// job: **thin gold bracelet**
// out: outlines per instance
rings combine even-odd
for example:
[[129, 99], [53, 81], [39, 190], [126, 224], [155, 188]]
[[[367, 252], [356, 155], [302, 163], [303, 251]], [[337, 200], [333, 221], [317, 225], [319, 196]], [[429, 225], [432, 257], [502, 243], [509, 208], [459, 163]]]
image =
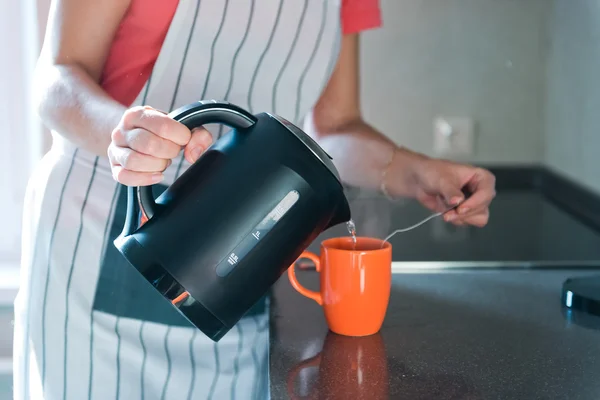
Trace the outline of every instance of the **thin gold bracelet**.
[[393, 151], [389, 161], [383, 171], [382, 170], [380, 185], [380, 191], [390, 200], [394, 200], [394, 199], [389, 193], [387, 189], [386, 180], [387, 175], [395, 158], [398, 149], [396, 146]]

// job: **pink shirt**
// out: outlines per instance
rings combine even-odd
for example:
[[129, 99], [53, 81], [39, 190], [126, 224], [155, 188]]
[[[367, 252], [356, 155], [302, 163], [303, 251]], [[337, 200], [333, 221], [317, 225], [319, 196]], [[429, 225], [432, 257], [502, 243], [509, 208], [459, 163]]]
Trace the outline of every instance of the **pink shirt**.
[[[100, 84], [114, 99], [127, 106], [133, 102], [150, 75], [163, 43], [178, 5], [178, 0], [131, 0], [130, 6], [117, 31], [105, 64]], [[341, 0], [341, 25], [343, 34], [355, 33], [381, 26], [381, 14], [378, 0]]]

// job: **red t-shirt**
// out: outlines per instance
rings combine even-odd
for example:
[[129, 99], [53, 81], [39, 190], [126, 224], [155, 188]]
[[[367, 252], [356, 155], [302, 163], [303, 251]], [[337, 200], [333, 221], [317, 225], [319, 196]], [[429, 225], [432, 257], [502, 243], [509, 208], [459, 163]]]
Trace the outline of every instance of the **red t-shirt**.
[[[161, 48], [178, 5], [178, 0], [131, 0], [130, 6], [117, 31], [105, 64], [100, 84], [109, 95], [124, 105], [130, 105], [135, 99], [150, 75]], [[354, 33], [381, 26], [380, 0], [341, 0], [341, 20], [342, 30], [344, 34]]]

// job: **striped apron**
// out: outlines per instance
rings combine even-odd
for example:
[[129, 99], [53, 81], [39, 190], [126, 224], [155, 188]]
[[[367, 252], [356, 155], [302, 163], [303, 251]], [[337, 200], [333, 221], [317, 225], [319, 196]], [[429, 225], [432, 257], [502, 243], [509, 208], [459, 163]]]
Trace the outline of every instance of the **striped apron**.
[[[53, 131], [53, 144], [30, 179], [25, 204], [21, 285], [15, 304], [14, 387], [15, 399], [56, 400], [107, 399], [269, 399], [268, 356], [268, 297], [247, 314], [219, 343], [214, 343], [197, 330], [150, 287], [116, 251], [112, 242], [123, 227], [126, 201], [124, 189], [113, 180], [107, 158], [96, 156], [76, 147]], [[340, 0], [181, 0], [152, 73], [133, 105], [146, 104], [165, 111], [202, 99], [227, 100], [253, 112], [273, 112], [299, 124], [318, 98], [335, 64], [340, 44]], [[167, 170], [165, 184], [169, 184], [189, 166], [181, 155]], [[223, 133], [220, 126], [207, 126], [215, 137]], [[156, 186], [157, 194], [167, 186]]]

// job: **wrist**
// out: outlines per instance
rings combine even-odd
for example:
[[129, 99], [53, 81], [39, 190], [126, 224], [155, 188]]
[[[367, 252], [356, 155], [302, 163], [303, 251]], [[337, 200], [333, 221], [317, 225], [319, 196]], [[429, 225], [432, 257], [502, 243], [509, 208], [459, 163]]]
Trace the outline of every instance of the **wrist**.
[[403, 147], [395, 147], [393, 154], [388, 164], [382, 173], [381, 186], [381, 192], [388, 197], [415, 197], [417, 192], [419, 180], [419, 172], [421, 169], [421, 165], [429, 159], [427, 156], [410, 150]]

